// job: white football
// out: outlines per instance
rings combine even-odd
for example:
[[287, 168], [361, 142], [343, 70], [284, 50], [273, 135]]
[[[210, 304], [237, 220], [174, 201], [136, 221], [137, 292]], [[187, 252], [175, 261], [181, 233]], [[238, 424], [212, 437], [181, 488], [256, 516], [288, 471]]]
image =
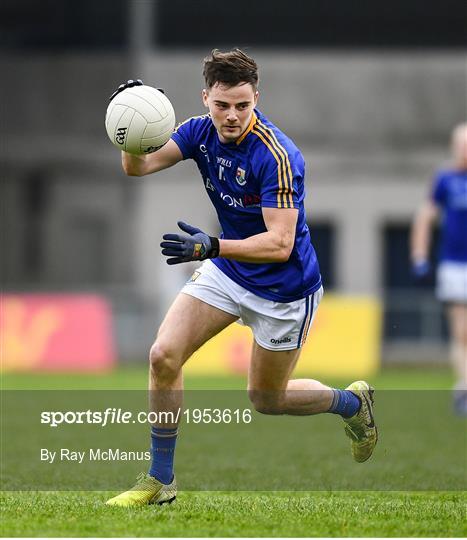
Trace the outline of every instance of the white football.
[[114, 97], [107, 108], [105, 123], [107, 133], [111, 141], [116, 147], [129, 153], [138, 155], [151, 153], [163, 146], [170, 138], [173, 132], [175, 124], [175, 115], [173, 107], [168, 98], [161, 91], [149, 86], [143, 85], [125, 89]]

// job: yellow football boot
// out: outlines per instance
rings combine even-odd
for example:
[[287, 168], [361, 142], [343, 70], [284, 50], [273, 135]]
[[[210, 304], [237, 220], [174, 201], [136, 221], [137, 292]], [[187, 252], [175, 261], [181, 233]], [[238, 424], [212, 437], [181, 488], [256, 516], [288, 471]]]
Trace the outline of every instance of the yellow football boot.
[[176, 498], [177, 490], [175, 477], [169, 485], [163, 484], [149, 474], [141, 473], [137, 478], [136, 484], [128, 491], [126, 491], [108, 500], [105, 504], [112, 506], [130, 507], [141, 506], [149, 504], [159, 504], [170, 503]]
[[361, 403], [361, 407], [358, 413], [349, 418], [343, 418], [345, 425], [345, 433], [351, 440], [351, 452], [355, 461], [360, 462], [364, 462], [370, 458], [376, 445], [378, 438], [378, 432], [375, 424], [373, 411], [374, 401], [374, 390], [366, 381], [355, 381], [345, 389], [350, 391], [360, 399]]

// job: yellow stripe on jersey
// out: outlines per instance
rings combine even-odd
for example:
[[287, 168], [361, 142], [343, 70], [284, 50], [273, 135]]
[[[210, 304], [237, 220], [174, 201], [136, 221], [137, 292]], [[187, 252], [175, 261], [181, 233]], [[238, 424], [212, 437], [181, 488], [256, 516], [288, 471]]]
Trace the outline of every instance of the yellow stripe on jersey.
[[290, 164], [287, 153], [283, 146], [279, 143], [273, 132], [258, 120], [258, 122], [254, 128], [253, 133], [257, 134], [269, 149], [275, 158], [278, 165], [278, 179], [279, 189], [277, 198], [279, 208], [294, 208], [292, 193], [293, 193], [293, 179]]
[[286, 182], [285, 175], [285, 170], [284, 166], [285, 162], [283, 155], [274, 143], [269, 133], [267, 133], [263, 127], [263, 125], [258, 123], [256, 127], [258, 132], [262, 134], [264, 138], [262, 140], [266, 139], [268, 143], [267, 145], [270, 150], [273, 154], [276, 159], [278, 166], [278, 181], [279, 187], [277, 196], [278, 204], [279, 209], [282, 207], [287, 208], [285, 197], [284, 199], [284, 191], [286, 187], [285, 182]]
[[259, 129], [269, 141], [276, 151], [279, 157], [278, 168], [278, 175], [282, 180], [282, 182], [279, 181], [278, 201], [280, 200], [284, 209], [288, 207], [286, 195], [289, 191], [288, 179], [287, 178], [285, 166], [285, 160], [283, 152], [277, 147], [271, 137], [259, 128]]
[[254, 111], [253, 110], [251, 119], [248, 126], [241, 136], [236, 140], [236, 144], [239, 145], [252, 130], [255, 125], [257, 121], [257, 117]]
[[276, 160], [278, 167], [278, 179], [279, 189], [277, 195], [277, 204], [278, 208], [282, 208], [282, 204], [281, 195], [283, 191], [282, 182], [282, 171], [281, 162], [275, 150], [272, 146], [269, 141], [265, 139], [262, 133], [254, 128], [252, 131], [252, 133], [256, 134], [263, 142], [270, 151]]
[[295, 207], [294, 206], [292, 194], [293, 194], [293, 177], [289, 160], [288, 153], [284, 147], [280, 144], [273, 130], [269, 128], [261, 122], [259, 122], [260, 126], [264, 128], [271, 136], [275, 142], [277, 147], [281, 149], [285, 157], [284, 170], [286, 167], [286, 171], [284, 171], [284, 176], [287, 180], [286, 185], [289, 185], [289, 190], [287, 191], [290, 207], [291, 208]]

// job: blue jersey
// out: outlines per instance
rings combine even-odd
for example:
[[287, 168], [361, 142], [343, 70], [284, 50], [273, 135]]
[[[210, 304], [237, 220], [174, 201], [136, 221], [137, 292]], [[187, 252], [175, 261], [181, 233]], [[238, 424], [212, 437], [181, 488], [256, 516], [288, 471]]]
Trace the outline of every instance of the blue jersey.
[[172, 137], [182, 152], [184, 159], [194, 159], [202, 176], [207, 193], [216, 210], [222, 229], [221, 239], [244, 239], [267, 231], [261, 208], [296, 208], [298, 212], [294, 246], [289, 261], [282, 263], [246, 263], [220, 257], [213, 259], [213, 263], [231, 279], [246, 289], [261, 297], [278, 302], [289, 302], [304, 298], [320, 288], [321, 280], [317, 258], [311, 242], [304, 209], [304, 183], [305, 163], [302, 155], [292, 141], [288, 138], [263, 115], [256, 109], [248, 127], [237, 141], [226, 143], [220, 141], [210, 114], [192, 118], [179, 125]]
[[440, 252], [440, 261], [446, 261], [467, 262], [467, 171], [458, 171], [452, 170], [439, 172], [433, 184], [432, 197], [435, 204], [441, 208], [442, 212], [442, 228]]

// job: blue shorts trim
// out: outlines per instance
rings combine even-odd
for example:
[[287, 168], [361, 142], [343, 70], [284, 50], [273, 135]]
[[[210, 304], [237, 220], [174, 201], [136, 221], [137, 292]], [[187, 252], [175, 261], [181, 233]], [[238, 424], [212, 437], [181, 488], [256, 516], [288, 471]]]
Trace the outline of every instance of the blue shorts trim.
[[[311, 320], [313, 313], [313, 300], [314, 294], [310, 295], [305, 299], [306, 303], [305, 317], [301, 326], [299, 335], [298, 340], [297, 349], [302, 346], [302, 342], [303, 336], [304, 336], [306, 340], [306, 334], [307, 332], [306, 327], [309, 326], [309, 321]], [[304, 335], [305, 331], [305, 337]]]

